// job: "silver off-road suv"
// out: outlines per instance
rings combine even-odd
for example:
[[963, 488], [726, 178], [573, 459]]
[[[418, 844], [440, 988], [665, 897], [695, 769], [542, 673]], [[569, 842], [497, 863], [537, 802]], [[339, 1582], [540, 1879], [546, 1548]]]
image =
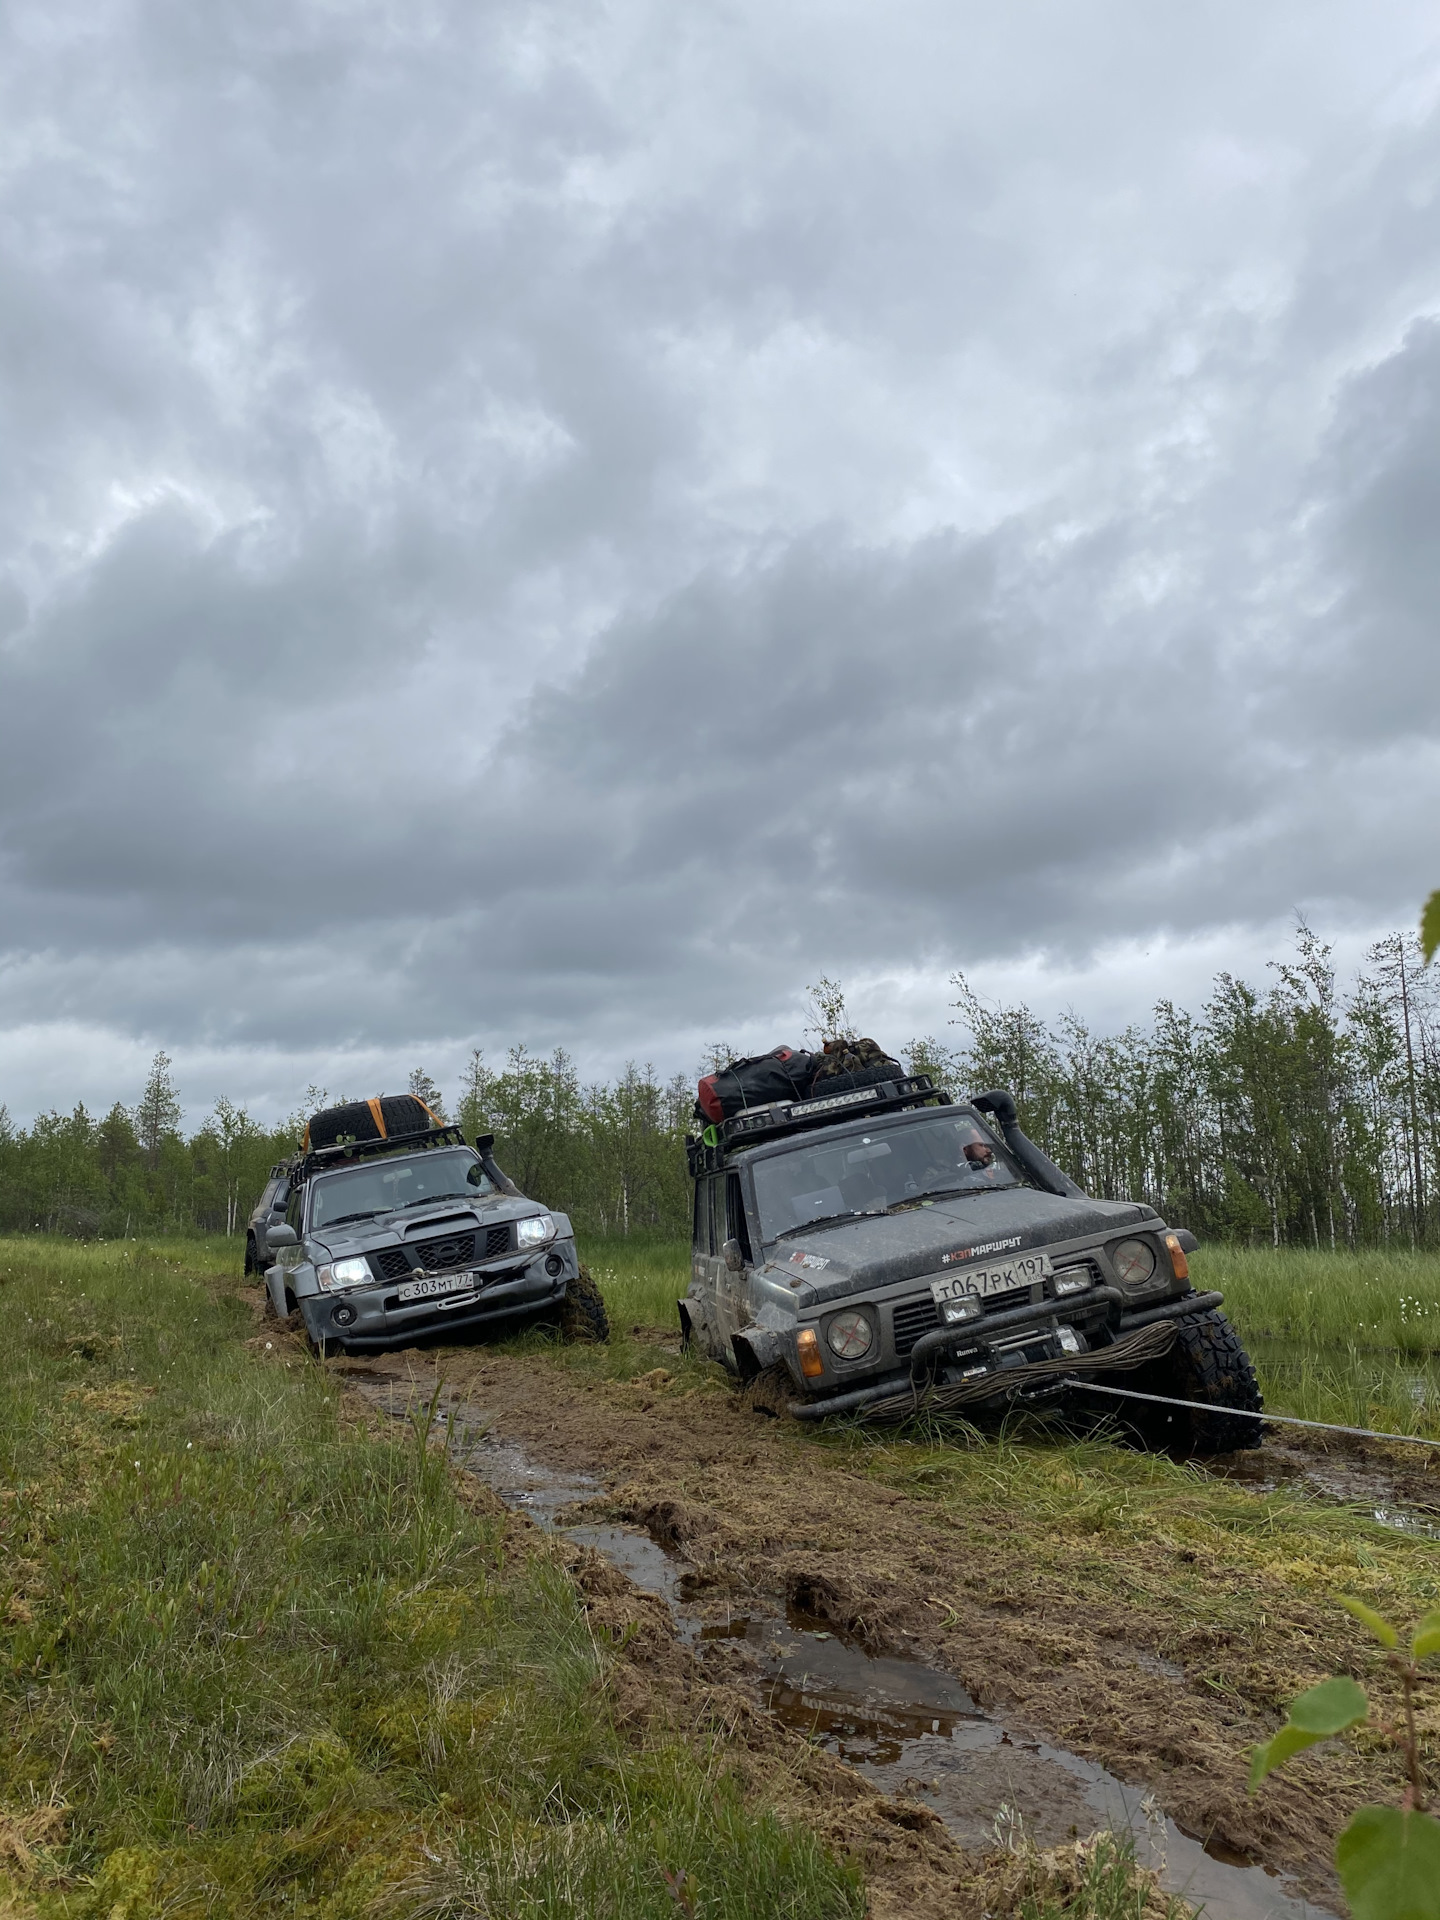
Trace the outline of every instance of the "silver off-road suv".
[[551, 1322], [566, 1338], [604, 1340], [609, 1335], [603, 1298], [578, 1256], [569, 1219], [523, 1196], [493, 1160], [493, 1136], [480, 1135], [472, 1150], [457, 1127], [439, 1126], [360, 1142], [352, 1140], [303, 1153], [290, 1165], [285, 1218], [265, 1231], [272, 1262], [264, 1276], [272, 1310], [282, 1316], [298, 1310], [312, 1346], [333, 1352], [367, 1352], [476, 1331], [511, 1331], [527, 1322]]
[[[709, 1126], [688, 1145], [695, 1200], [691, 1285], [679, 1308], [684, 1336], [732, 1371], [764, 1409], [806, 1419], [840, 1413], [899, 1418], [923, 1408], [973, 1414], [1059, 1401], [1111, 1413], [1144, 1445], [1211, 1454], [1260, 1444], [1260, 1400], [1253, 1369], [1215, 1293], [1193, 1290], [1186, 1256], [1197, 1244], [1143, 1203], [1089, 1198], [1021, 1132], [1012, 1096], [997, 1092], [959, 1101], [892, 1065], [817, 1083], [818, 1097], [767, 1103]], [[1204, 1412], [1128, 1397], [1140, 1393], [1200, 1404]], [[1128, 1389], [1123, 1400], [1085, 1392], [1096, 1382]]]

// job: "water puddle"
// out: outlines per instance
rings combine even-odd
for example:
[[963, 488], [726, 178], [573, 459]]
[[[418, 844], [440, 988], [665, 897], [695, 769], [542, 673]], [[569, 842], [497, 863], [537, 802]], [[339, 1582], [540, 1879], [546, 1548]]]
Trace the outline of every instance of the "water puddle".
[[[714, 1674], [751, 1687], [777, 1719], [836, 1754], [886, 1793], [902, 1795], [930, 1807], [960, 1844], [976, 1850], [1004, 1845], [1025, 1834], [1042, 1848], [1106, 1827], [1131, 1835], [1139, 1861], [1155, 1870], [1165, 1888], [1205, 1907], [1214, 1920], [1331, 1920], [1327, 1910], [1309, 1905], [1290, 1883], [1185, 1830], [1163, 1814], [1147, 1791], [1126, 1784], [1092, 1761], [1008, 1730], [982, 1710], [954, 1677], [911, 1658], [873, 1653], [857, 1640], [794, 1608], [773, 1615], [759, 1609], [711, 1619], [690, 1602], [684, 1565], [643, 1531], [611, 1524], [566, 1523], [564, 1513], [599, 1497], [604, 1489], [589, 1475], [552, 1473], [511, 1441], [495, 1437], [469, 1408], [455, 1404], [439, 1411], [454, 1459], [538, 1523], [598, 1552], [637, 1586], [666, 1600], [680, 1635]], [[407, 1383], [358, 1378], [347, 1383], [395, 1417], [412, 1418], [418, 1402]]]
[[1282, 1486], [1299, 1486], [1327, 1501], [1367, 1512], [1380, 1525], [1421, 1538], [1440, 1538], [1440, 1521], [1423, 1504], [1427, 1500], [1426, 1482], [1408, 1478], [1422, 1504], [1413, 1506], [1398, 1490], [1405, 1483], [1394, 1467], [1370, 1457], [1339, 1452], [1327, 1455], [1280, 1439], [1269, 1438], [1262, 1452], [1239, 1456], [1209, 1469], [1219, 1477], [1236, 1480], [1257, 1491], [1273, 1491]]

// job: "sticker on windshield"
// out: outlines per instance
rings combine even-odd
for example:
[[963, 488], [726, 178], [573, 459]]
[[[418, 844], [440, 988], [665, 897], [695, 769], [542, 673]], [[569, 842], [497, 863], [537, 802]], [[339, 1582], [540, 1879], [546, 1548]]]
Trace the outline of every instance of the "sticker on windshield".
[[817, 1270], [826, 1268], [830, 1263], [829, 1258], [802, 1251], [795, 1251], [790, 1257], [790, 1262], [810, 1270]]

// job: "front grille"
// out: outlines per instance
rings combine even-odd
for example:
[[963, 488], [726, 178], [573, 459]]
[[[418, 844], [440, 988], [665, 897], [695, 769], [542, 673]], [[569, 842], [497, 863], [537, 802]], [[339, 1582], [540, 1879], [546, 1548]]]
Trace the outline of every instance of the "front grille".
[[921, 1336], [939, 1325], [939, 1310], [932, 1297], [923, 1296], [914, 1300], [899, 1304], [893, 1309], [892, 1322], [897, 1355], [902, 1358], [909, 1354]]
[[413, 1248], [426, 1272], [437, 1272], [464, 1267], [473, 1263], [476, 1257], [476, 1234], [472, 1231], [451, 1233], [416, 1243]]
[[479, 1261], [497, 1258], [512, 1250], [513, 1229], [510, 1223], [502, 1223], [481, 1231], [454, 1231], [403, 1247], [390, 1247], [371, 1253], [369, 1257], [377, 1277], [386, 1280], [409, 1280], [417, 1271], [442, 1272], [465, 1268]]
[[[923, 1297], [900, 1304], [893, 1311], [892, 1319], [897, 1356], [904, 1358], [910, 1353], [921, 1336], [941, 1324], [939, 1310], [933, 1298]], [[985, 1297], [984, 1309], [986, 1315], [1029, 1304], [1031, 1299], [1031, 1287], [1026, 1285]], [[984, 1322], [970, 1322], [969, 1327], [979, 1326]]]

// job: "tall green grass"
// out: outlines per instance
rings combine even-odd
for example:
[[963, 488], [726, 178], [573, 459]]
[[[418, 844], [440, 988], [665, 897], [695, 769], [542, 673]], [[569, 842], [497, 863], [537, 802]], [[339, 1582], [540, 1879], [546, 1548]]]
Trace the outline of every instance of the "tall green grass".
[[1310, 1344], [1338, 1348], [1371, 1348], [1421, 1356], [1440, 1353], [1440, 1254], [1401, 1252], [1350, 1253], [1299, 1249], [1247, 1249], [1218, 1244], [1204, 1246], [1191, 1260], [1192, 1277], [1198, 1287], [1219, 1287], [1227, 1296], [1227, 1311], [1254, 1336], [1300, 1339]]
[[263, 1345], [229, 1271], [204, 1271], [205, 1248], [7, 1240], [0, 1255], [8, 1341], [0, 1382], [0, 1538], [0, 1810], [13, 1891], [70, 1920], [282, 1914], [305, 1920], [357, 1920], [376, 1911], [672, 1919], [678, 1883], [701, 1916], [857, 1916], [863, 1903], [854, 1880], [814, 1838], [749, 1801], [717, 1739], [622, 1730], [610, 1709], [611, 1645], [593, 1634], [576, 1592], [548, 1551], [515, 1562], [502, 1557], [500, 1523], [469, 1510], [443, 1458], [414, 1432], [374, 1434], [346, 1417], [336, 1380], [298, 1354]]
[[1255, 1362], [1269, 1410], [1400, 1434], [1440, 1438], [1440, 1255], [1403, 1251], [1354, 1254], [1307, 1249], [1244, 1249], [1221, 1246], [1203, 1248], [1190, 1262], [1196, 1286], [1223, 1290], [1227, 1314], [1238, 1327]]
[[628, 1236], [580, 1236], [580, 1252], [603, 1289], [613, 1328], [623, 1332], [637, 1326], [678, 1332], [677, 1304], [690, 1285], [690, 1243], [667, 1236], [637, 1234]]

